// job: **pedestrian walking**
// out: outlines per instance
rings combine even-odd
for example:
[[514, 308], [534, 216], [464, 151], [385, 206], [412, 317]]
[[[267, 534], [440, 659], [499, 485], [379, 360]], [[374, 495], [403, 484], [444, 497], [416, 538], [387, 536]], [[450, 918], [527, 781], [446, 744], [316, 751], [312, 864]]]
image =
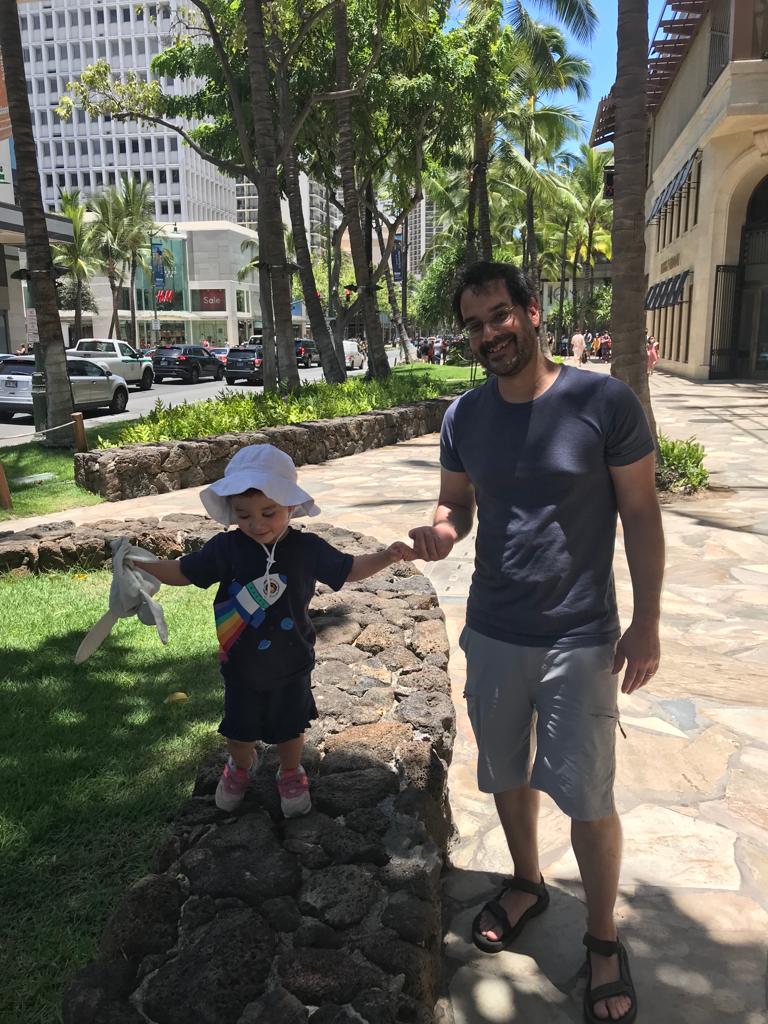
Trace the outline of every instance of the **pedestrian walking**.
[[220, 809], [231, 812], [241, 803], [258, 767], [255, 742], [275, 743], [280, 765], [276, 779], [284, 817], [307, 814], [311, 808], [309, 785], [301, 760], [305, 730], [318, 715], [311, 689], [311, 674], [314, 663], [315, 632], [307, 611], [318, 581], [338, 591], [345, 583], [365, 579], [398, 561], [414, 557], [410, 546], [397, 542], [378, 552], [354, 556], [341, 552], [316, 534], [290, 528], [292, 518], [320, 514], [311, 496], [298, 485], [296, 467], [288, 454], [266, 444], [247, 446], [236, 453], [225, 469], [224, 477], [201, 492], [201, 500], [209, 515], [221, 524], [238, 528], [217, 534], [200, 549], [175, 560], [141, 561], [141, 568], [163, 583], [178, 586], [193, 584], [204, 589], [217, 584], [214, 611], [224, 689], [224, 716], [218, 731], [226, 737], [229, 756], [217, 786], [215, 802]]
[[578, 330], [573, 335], [571, 341], [571, 349], [576, 367], [580, 367], [584, 357], [586, 340], [582, 332]]
[[442, 364], [443, 348], [444, 343], [442, 337], [436, 337], [434, 343], [432, 352], [431, 363], [438, 365]]
[[[539, 351], [537, 332], [541, 314], [538, 299], [524, 273], [510, 264], [480, 262], [464, 271], [454, 296], [454, 313], [467, 332], [473, 353], [490, 375], [483, 385], [461, 396], [447, 411], [441, 434], [441, 485], [433, 525], [411, 530], [417, 558], [442, 560], [471, 529], [475, 507], [478, 511], [475, 565], [461, 645], [467, 656], [466, 706], [478, 746], [478, 788], [493, 795], [514, 865], [514, 875], [474, 919], [473, 942], [488, 954], [510, 947], [531, 919], [547, 910], [550, 896], [540, 872], [536, 838], [540, 790], [548, 793], [571, 821], [571, 837], [586, 896], [588, 981], [584, 1007], [586, 1020], [634, 1021], [638, 1006], [626, 951], [613, 921], [621, 854], [621, 828], [613, 797], [619, 673], [625, 665], [621, 691], [630, 694], [653, 678], [659, 663], [659, 605], [663, 566], [663, 536], [654, 478], [654, 444], [641, 405], [631, 390], [617, 379], [555, 364]], [[634, 615], [626, 631], [620, 631], [611, 572], [618, 513], [621, 517], [634, 594]], [[535, 730], [536, 754], [530, 764], [531, 733]]]
[[647, 372], [649, 376], [652, 375], [659, 360], [659, 355], [658, 344], [654, 336], [650, 336], [646, 344], [647, 360]]

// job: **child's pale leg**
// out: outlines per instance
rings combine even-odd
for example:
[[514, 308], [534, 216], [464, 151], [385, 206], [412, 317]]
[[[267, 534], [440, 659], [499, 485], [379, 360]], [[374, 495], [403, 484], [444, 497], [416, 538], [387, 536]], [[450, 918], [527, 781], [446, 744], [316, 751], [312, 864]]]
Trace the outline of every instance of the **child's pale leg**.
[[254, 759], [254, 755], [255, 741], [246, 742], [227, 739], [227, 748], [237, 768], [246, 771], [250, 770]]
[[298, 736], [291, 740], [276, 745], [280, 764], [280, 771], [294, 771], [299, 767], [304, 744], [304, 734]]

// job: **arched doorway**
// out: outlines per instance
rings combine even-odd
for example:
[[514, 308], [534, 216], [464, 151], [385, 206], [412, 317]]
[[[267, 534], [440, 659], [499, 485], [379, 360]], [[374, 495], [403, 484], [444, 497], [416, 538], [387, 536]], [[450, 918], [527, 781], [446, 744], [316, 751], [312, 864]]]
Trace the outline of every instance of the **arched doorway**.
[[751, 378], [768, 379], [768, 175], [756, 187], [748, 204], [746, 220], [743, 232], [741, 252], [742, 289], [738, 335], [738, 345], [743, 374]]

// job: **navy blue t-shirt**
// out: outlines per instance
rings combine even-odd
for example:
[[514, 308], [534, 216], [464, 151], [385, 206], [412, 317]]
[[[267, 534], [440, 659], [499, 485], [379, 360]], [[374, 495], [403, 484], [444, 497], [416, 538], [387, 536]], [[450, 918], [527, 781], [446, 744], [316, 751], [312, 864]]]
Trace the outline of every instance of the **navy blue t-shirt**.
[[214, 612], [220, 648], [221, 673], [227, 682], [245, 684], [257, 690], [273, 689], [311, 671], [314, 664], [315, 631], [307, 611], [318, 581], [338, 590], [347, 581], [354, 557], [339, 551], [317, 535], [290, 529], [275, 549], [275, 560], [270, 570], [271, 587], [279, 596], [270, 604], [271, 594], [258, 584], [266, 576], [267, 556], [263, 547], [238, 529], [216, 535], [200, 550], [181, 557], [179, 568], [190, 582], [202, 589], [219, 583], [214, 602]]
[[596, 645], [617, 638], [619, 628], [612, 569], [618, 508], [609, 467], [632, 464], [655, 449], [643, 409], [632, 390], [613, 377], [564, 366], [550, 388], [531, 403], [508, 403], [500, 396], [496, 377], [458, 399], [447, 411], [441, 432], [441, 464], [446, 470], [466, 473], [475, 488], [478, 515], [475, 568], [467, 608], [467, 625], [481, 634], [510, 643], [531, 646], [575, 647]]

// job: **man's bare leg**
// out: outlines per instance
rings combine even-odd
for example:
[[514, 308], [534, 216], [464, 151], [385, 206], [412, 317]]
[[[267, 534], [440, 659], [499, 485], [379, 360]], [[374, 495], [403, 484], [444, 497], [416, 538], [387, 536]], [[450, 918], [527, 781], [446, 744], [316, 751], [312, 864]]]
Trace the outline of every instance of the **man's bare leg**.
[[[537, 884], [540, 880], [537, 833], [540, 793], [527, 785], [494, 795], [498, 815], [506, 836], [516, 875]], [[537, 902], [537, 897], [520, 891], [507, 891], [500, 901], [508, 916], [510, 924], [514, 925], [526, 910]], [[491, 914], [484, 912], [481, 918], [479, 928], [482, 933], [492, 940], [501, 938], [502, 926]]]
[[[614, 814], [594, 821], [571, 821], [571, 841], [578, 864], [587, 902], [587, 931], [597, 938], [615, 942], [617, 934], [614, 917], [614, 908], [618, 889], [622, 844], [622, 831], [618, 815]], [[619, 979], [618, 957], [605, 957], [592, 953], [591, 958], [594, 988]], [[608, 1020], [619, 1020], [631, 1008], [631, 1000], [624, 995], [596, 1003], [595, 1012], [598, 1017]]]

